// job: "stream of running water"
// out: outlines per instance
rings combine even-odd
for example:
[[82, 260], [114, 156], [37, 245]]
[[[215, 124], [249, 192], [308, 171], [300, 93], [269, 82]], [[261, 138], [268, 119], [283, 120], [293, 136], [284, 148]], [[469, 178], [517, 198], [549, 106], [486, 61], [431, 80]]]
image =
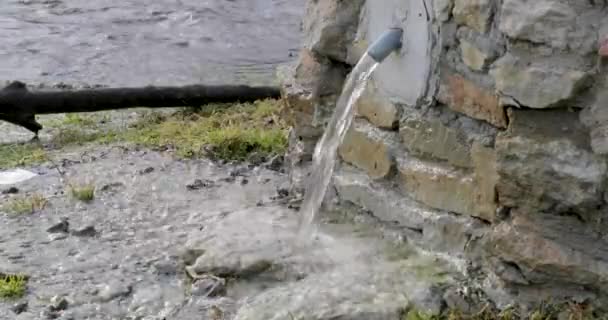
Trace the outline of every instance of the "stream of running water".
[[322, 137], [317, 144], [314, 151], [312, 172], [307, 185], [303, 204], [300, 210], [300, 222], [297, 241], [302, 242], [312, 239], [316, 232], [316, 219], [332, 177], [337, 157], [337, 150], [351, 125], [356, 111], [354, 106], [364, 90], [367, 82], [379, 64], [367, 52], [359, 61], [347, 79], [337, 103], [335, 110], [328, 124]]

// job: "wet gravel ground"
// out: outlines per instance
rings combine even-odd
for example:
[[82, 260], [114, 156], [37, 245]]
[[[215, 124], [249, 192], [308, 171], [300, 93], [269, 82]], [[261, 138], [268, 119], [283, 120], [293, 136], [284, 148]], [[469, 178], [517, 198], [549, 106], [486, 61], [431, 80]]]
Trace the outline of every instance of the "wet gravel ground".
[[231, 1], [197, 0], [5, 0], [0, 7], [0, 31], [2, 38], [0, 45], [0, 81], [19, 80], [33, 85], [63, 82], [74, 85], [140, 86], [149, 84], [158, 85], [178, 85], [196, 83], [242, 83], [265, 84], [273, 82], [275, 69], [278, 64], [294, 59], [300, 43], [300, 22], [304, 12], [305, 0], [235, 0]]
[[[59, 170], [50, 166], [42, 166], [34, 169], [40, 176], [17, 186], [20, 194], [42, 193], [49, 201], [44, 210], [31, 215], [13, 216], [6, 214], [0, 215], [0, 271], [26, 273], [30, 278], [27, 298], [28, 308], [20, 318], [42, 319], [54, 317], [49, 307], [53, 296], [65, 297], [69, 303], [67, 311], [53, 312], [62, 319], [122, 319], [128, 315], [132, 317], [168, 314], [185, 300], [186, 291], [182, 254], [189, 234], [206, 228], [209, 223], [235, 211], [258, 206], [276, 196], [285, 179], [281, 173], [260, 167], [251, 170], [248, 166], [219, 166], [205, 160], [181, 162], [154, 152], [138, 151], [117, 147], [103, 150], [80, 150], [64, 154]], [[65, 185], [67, 181], [74, 183], [93, 183], [98, 187], [94, 201], [86, 203], [72, 199], [67, 193]], [[10, 303], [0, 303], [0, 319], [15, 319]], [[3, 203], [10, 195], [3, 195]]]
[[[452, 281], [445, 273], [445, 264], [433, 257], [418, 254], [404, 245], [393, 251], [392, 241], [370, 224], [358, 223], [328, 213], [316, 239], [308, 245], [294, 243], [297, 225], [297, 203], [290, 199], [287, 189], [287, 178], [277, 158], [262, 164], [218, 164], [205, 159], [181, 161], [162, 153], [125, 146], [81, 147], [54, 153], [54, 162], [28, 169], [40, 175], [15, 186], [18, 193], [0, 193], [0, 203], [6, 204], [11, 198], [38, 193], [49, 199], [43, 210], [30, 214], [16, 215], [0, 211], [0, 273], [25, 273], [29, 278], [26, 297], [16, 300], [0, 300], [0, 319], [248, 319], [338, 319], [400, 319], [403, 308], [413, 305], [437, 311], [443, 304], [436, 285]], [[68, 184], [77, 184], [92, 183], [97, 187], [93, 202], [75, 200], [68, 192]]]

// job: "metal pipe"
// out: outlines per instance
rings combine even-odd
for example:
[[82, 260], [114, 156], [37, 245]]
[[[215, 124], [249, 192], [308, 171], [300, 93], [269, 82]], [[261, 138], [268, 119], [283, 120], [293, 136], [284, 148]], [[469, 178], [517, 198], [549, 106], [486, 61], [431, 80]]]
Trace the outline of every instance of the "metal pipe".
[[384, 32], [370, 47], [367, 52], [376, 62], [380, 63], [386, 59], [392, 52], [398, 50], [402, 47], [402, 43], [403, 29], [399, 28], [391, 28]]

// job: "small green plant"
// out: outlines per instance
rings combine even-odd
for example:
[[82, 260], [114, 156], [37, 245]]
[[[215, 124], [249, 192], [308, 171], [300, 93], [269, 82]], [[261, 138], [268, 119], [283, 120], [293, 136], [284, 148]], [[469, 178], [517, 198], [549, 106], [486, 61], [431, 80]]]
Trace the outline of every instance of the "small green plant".
[[21, 275], [0, 275], [0, 298], [7, 299], [17, 299], [23, 297], [25, 293], [26, 289], [27, 280], [25, 276]]
[[33, 195], [23, 197], [19, 197], [11, 199], [4, 207], [3, 205], [3, 210], [8, 212], [10, 214], [29, 214], [34, 213], [43, 209], [46, 205], [48, 201], [45, 197], [39, 194], [31, 194]]
[[70, 193], [72, 197], [80, 201], [86, 202], [90, 202], [94, 199], [95, 191], [95, 186], [92, 184], [76, 185], [70, 184]]

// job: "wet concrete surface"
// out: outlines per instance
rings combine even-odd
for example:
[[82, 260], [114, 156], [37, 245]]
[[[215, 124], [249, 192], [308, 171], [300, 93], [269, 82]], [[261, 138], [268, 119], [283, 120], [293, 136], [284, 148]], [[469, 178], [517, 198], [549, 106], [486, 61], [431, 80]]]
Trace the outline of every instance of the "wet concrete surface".
[[2, 38], [0, 45], [0, 81], [19, 80], [33, 85], [63, 82], [72, 85], [138, 86], [147, 85], [179, 85], [195, 83], [235, 83], [266, 84], [273, 83], [276, 65], [295, 59], [300, 42], [300, 22], [304, 12], [305, 0], [234, 0], [230, 1], [200, 0], [6, 0], [0, 7], [0, 31]]

